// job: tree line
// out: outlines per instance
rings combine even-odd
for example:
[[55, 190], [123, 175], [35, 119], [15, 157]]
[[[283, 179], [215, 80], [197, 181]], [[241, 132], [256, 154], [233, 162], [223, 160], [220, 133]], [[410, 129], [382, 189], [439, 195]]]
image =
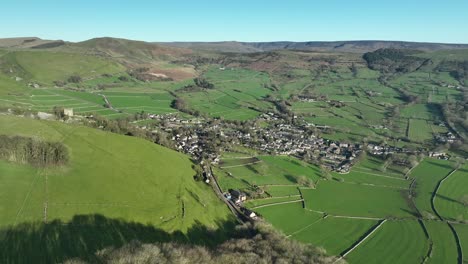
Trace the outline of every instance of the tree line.
[[41, 167], [61, 165], [66, 164], [68, 161], [69, 157], [67, 148], [60, 142], [46, 142], [27, 137], [0, 135], [0, 158], [6, 160], [23, 164], [28, 164]]

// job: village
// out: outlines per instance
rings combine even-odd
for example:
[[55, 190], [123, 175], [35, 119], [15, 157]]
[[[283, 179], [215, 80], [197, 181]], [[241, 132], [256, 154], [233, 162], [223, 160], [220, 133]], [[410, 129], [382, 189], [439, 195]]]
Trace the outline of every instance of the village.
[[[227, 151], [234, 145], [239, 145], [272, 155], [291, 155], [310, 162], [322, 163], [331, 170], [343, 173], [348, 172], [352, 165], [352, 161], [357, 157], [362, 150], [361, 144], [352, 144], [345, 142], [338, 142], [322, 138], [315, 135], [310, 124], [305, 123], [293, 124], [286, 123], [278, 116], [273, 113], [261, 114], [254, 122], [245, 123], [216, 120], [205, 121], [200, 119], [192, 120], [181, 119], [174, 115], [149, 115], [153, 119], [158, 121], [153, 129], [145, 125], [141, 128], [168, 133], [177, 150], [186, 153], [199, 160], [208, 159], [214, 164], [218, 163], [222, 151]], [[260, 126], [259, 123], [267, 123], [269, 126]]]

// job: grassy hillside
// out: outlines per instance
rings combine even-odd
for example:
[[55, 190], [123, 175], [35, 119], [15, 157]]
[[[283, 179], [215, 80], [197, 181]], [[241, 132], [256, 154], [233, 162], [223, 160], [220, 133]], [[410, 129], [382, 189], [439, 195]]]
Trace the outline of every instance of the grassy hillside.
[[5, 227], [27, 222], [51, 222], [55, 220], [70, 221], [77, 215], [86, 215], [99, 214], [109, 218], [149, 224], [168, 231], [179, 230], [187, 230], [196, 223], [215, 228], [217, 222], [228, 219], [228, 210], [217, 198], [208, 186], [194, 181], [192, 177], [195, 173], [192, 169], [190, 160], [186, 156], [140, 139], [112, 134], [80, 126], [68, 125], [57, 122], [43, 121], [5, 116], [1, 116], [0, 123], [2, 134], [16, 134], [44, 139], [50, 141], [62, 141], [70, 151], [70, 162], [66, 167], [41, 169], [0, 161], [0, 215], [0, 227]]
[[78, 75], [85, 79], [96, 77], [106, 73], [111, 74], [124, 71], [124, 67], [117, 63], [97, 56], [91, 56], [75, 53], [40, 51], [13, 51], [6, 54], [1, 57], [1, 69], [10, 75], [19, 77], [46, 84], [51, 84], [55, 81], [65, 81], [72, 75]]

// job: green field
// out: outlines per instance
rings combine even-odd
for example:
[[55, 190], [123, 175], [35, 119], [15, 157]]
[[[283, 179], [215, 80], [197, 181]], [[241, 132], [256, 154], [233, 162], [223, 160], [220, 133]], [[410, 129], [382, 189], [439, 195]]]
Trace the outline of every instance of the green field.
[[345, 259], [352, 263], [421, 263], [426, 255], [428, 248], [428, 243], [422, 228], [417, 221], [387, 221], [361, 245], [348, 255]]
[[301, 203], [291, 203], [289, 204], [284, 204], [275, 206], [263, 207], [256, 210], [260, 215], [266, 219], [275, 227], [279, 229], [287, 235], [289, 235], [302, 230], [315, 222], [321, 219], [324, 215], [304, 210]]
[[443, 182], [440, 187], [436, 195], [435, 206], [441, 216], [446, 219], [455, 220], [468, 220], [468, 211], [467, 207], [462, 203], [463, 196], [468, 194], [467, 185], [468, 187], [468, 167], [466, 166], [463, 168], [459, 169]]
[[426, 221], [425, 225], [428, 230], [431, 242], [433, 243], [432, 250], [428, 263], [457, 263], [457, 246], [455, 238], [452, 233], [448, 225], [444, 223], [439, 223], [430, 221]]
[[208, 226], [217, 227], [216, 221], [228, 220], [228, 211], [207, 185], [195, 182], [192, 177], [194, 173], [189, 160], [186, 156], [140, 139], [112, 134], [80, 126], [22, 118], [2, 116], [0, 122], [3, 134], [15, 134], [38, 137], [42, 139], [63, 142], [69, 150], [71, 156], [69, 164], [62, 168], [37, 169], [24, 165], [1, 162], [2, 173], [0, 177], [0, 211], [2, 215], [0, 225], [4, 228], [25, 223], [51, 222], [57, 220], [69, 222], [77, 215], [86, 215], [99, 214], [109, 218], [121, 219], [130, 222], [138, 222], [153, 225], [168, 231], [187, 230], [197, 222]]
[[334, 215], [340, 215], [383, 218], [391, 216], [405, 218], [414, 218], [414, 212], [409, 206], [406, 200], [407, 192], [399, 189], [388, 188], [354, 184], [342, 183], [331, 181], [323, 181], [318, 184], [317, 190], [308, 189], [302, 191], [307, 209], [324, 212]]
[[427, 122], [426, 120], [418, 119], [409, 119], [409, 131], [408, 135], [411, 140], [418, 142], [423, 142], [423, 141], [432, 139], [432, 131], [430, 126]]
[[415, 179], [416, 183], [415, 191], [416, 195], [414, 199], [416, 206], [421, 213], [426, 212], [432, 215], [436, 215], [431, 205], [432, 197], [436, 189], [438, 183], [453, 170], [450, 162], [441, 160], [431, 159], [426, 159], [419, 164], [416, 168], [411, 171], [410, 176]]
[[357, 219], [352, 219], [328, 217], [321, 220], [292, 236], [293, 238], [303, 242], [321, 246], [325, 248], [329, 254], [338, 255], [353, 245], [357, 241], [370, 229], [377, 224], [377, 221]]

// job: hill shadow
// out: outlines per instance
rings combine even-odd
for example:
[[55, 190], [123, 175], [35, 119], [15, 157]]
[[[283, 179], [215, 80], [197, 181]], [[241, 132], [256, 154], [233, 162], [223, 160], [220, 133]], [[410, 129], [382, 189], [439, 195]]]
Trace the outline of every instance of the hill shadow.
[[12, 227], [0, 230], [0, 263], [60, 263], [73, 258], [79, 258], [93, 263], [97, 261], [94, 253], [102, 249], [111, 247], [118, 248], [133, 240], [137, 240], [143, 243], [168, 242], [189, 243], [209, 247], [213, 247], [227, 240], [230, 236], [234, 236], [234, 223], [229, 221], [216, 223], [220, 227], [215, 230], [210, 229], [197, 221], [185, 234], [179, 231], [170, 233], [153, 226], [134, 222], [129, 222], [119, 219], [113, 219], [100, 215], [76, 215], [71, 221], [66, 223], [59, 220], [55, 220], [49, 223], [25, 223]]

